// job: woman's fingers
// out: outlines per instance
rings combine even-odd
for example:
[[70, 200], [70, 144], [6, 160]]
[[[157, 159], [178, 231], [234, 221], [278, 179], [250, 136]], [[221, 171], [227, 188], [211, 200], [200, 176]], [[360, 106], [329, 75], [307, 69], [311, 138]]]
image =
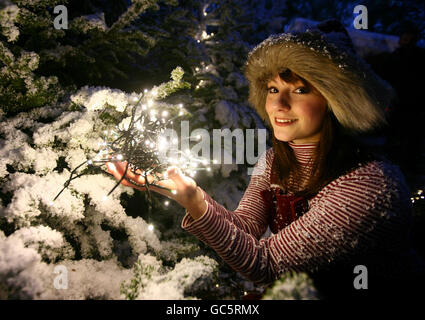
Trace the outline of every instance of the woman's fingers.
[[167, 173], [168, 177], [173, 180], [176, 185], [177, 189], [184, 189], [191, 186], [193, 184], [191, 179], [187, 179], [182, 173], [180, 169], [177, 167], [172, 167], [168, 168]]
[[[145, 192], [148, 188], [153, 191], [176, 201], [184, 207], [189, 206], [194, 200], [194, 195], [196, 195], [197, 189], [197, 185], [195, 181], [189, 177], [185, 176], [178, 167], [169, 167], [166, 174], [168, 178], [156, 181], [152, 175], [148, 175], [147, 179], [149, 182], [148, 187], [145, 186], [145, 177], [135, 173], [128, 169], [126, 170], [127, 162], [108, 162], [106, 164], [108, 172], [112, 174], [119, 182], [125, 173], [126, 178], [121, 181], [122, 185], [134, 188]], [[160, 175], [159, 173], [160, 179], [165, 177], [165, 175]]]
[[[154, 191], [168, 197], [173, 197], [173, 193], [169, 190], [176, 190], [176, 185], [173, 180], [167, 179], [154, 182], [154, 178], [151, 174], [148, 177], [149, 184], [149, 188]], [[144, 177], [137, 174], [134, 174], [131, 170], [127, 170], [126, 177], [128, 179], [123, 179], [121, 182], [122, 185], [135, 188], [145, 192], [146, 188], [142, 186], [146, 183]], [[116, 162], [112, 163], [110, 162], [106, 162], [107, 171], [115, 177], [119, 182], [124, 174], [126, 166], [126, 162]], [[129, 179], [137, 183], [137, 185], [127, 180]], [[161, 187], [167, 188], [168, 190], [162, 189]]]
[[174, 182], [176, 186], [176, 190], [178, 194], [177, 197], [180, 201], [184, 202], [188, 199], [189, 199], [195, 194], [197, 190], [197, 186], [195, 181], [192, 179], [184, 175], [179, 168], [175, 167], [171, 167], [167, 170], [167, 174], [170, 179]]
[[[118, 174], [120, 179], [124, 174], [125, 173], [126, 178], [130, 179], [138, 184], [143, 185], [145, 184], [145, 180], [144, 176], [136, 173], [134, 173], [129, 167], [126, 172], [127, 162], [116, 162], [111, 164], [114, 165], [115, 169]], [[148, 176], [148, 180], [150, 184], [154, 179], [154, 178]]]

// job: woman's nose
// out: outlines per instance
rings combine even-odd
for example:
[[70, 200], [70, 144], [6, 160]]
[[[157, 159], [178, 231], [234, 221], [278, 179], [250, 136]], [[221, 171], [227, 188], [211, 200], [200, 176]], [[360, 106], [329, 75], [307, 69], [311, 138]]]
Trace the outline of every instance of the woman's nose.
[[288, 99], [285, 94], [281, 93], [277, 95], [276, 96], [273, 102], [273, 107], [279, 110], [281, 109], [285, 110], [289, 110], [290, 109], [290, 105]]

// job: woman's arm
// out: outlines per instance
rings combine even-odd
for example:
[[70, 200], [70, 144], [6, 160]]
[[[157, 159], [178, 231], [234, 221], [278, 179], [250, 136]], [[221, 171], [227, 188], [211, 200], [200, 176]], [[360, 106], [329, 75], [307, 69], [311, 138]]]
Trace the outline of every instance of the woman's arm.
[[344, 260], [356, 254], [376, 252], [388, 245], [388, 241], [393, 244], [399, 240], [408, 220], [409, 202], [408, 189], [396, 179], [388, 177], [397, 177], [397, 173], [387, 172], [388, 166], [380, 162], [373, 162], [347, 175], [339, 178], [326, 186], [310, 204], [310, 210], [277, 234], [267, 239], [259, 240], [241, 228], [220, 209], [209, 203], [206, 213], [196, 221], [186, 221], [184, 228], [193, 234], [202, 236], [203, 240], [210, 246], [234, 269], [256, 283], [268, 283], [278, 278], [281, 273], [289, 270], [300, 271], [310, 271], [319, 269], [333, 261]]
[[[266, 230], [268, 225], [266, 209], [266, 205], [261, 197], [260, 192], [269, 188], [270, 184], [270, 173], [273, 156], [273, 150], [270, 148], [261, 156], [255, 167], [249, 184], [236, 210], [230, 211], [225, 208], [212, 199], [206, 192], [199, 188], [202, 192], [203, 198], [211, 209], [245, 232], [252, 235], [258, 240]], [[191, 211], [187, 210], [182, 222], [182, 227], [184, 228], [195, 220], [200, 218], [199, 215], [195, 217]], [[208, 207], [203, 207], [205, 214]], [[202, 235], [196, 234], [202, 240]], [[201, 211], [198, 208], [197, 212]]]

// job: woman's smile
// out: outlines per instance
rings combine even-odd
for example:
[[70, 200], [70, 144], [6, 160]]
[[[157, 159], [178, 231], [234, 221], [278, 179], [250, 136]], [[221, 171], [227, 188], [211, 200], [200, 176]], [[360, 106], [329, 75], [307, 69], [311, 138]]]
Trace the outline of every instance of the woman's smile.
[[296, 119], [288, 119], [275, 117], [275, 125], [280, 126], [287, 126], [291, 125], [296, 121], [298, 120]]

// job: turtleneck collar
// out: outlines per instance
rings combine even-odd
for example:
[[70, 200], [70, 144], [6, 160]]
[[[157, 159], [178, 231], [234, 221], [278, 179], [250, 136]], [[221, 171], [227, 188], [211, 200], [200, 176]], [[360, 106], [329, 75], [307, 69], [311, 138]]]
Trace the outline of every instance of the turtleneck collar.
[[296, 157], [300, 164], [302, 164], [307, 165], [313, 156], [318, 146], [319, 142], [313, 142], [296, 144], [290, 141], [289, 140], [288, 144], [293, 150]]

